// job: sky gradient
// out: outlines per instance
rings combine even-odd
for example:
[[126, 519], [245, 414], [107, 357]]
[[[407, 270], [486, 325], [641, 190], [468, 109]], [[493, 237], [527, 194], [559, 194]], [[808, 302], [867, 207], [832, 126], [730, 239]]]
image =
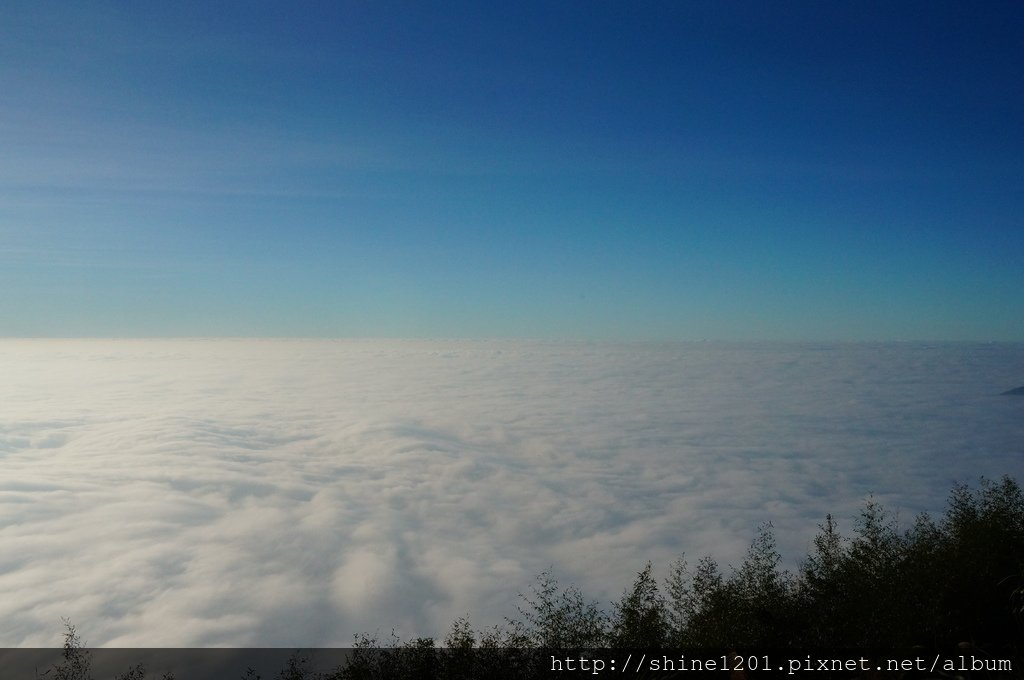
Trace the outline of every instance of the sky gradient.
[[105, 336], [527, 337], [601, 339], [1024, 340], [1024, 5], [1019, 3], [871, 2], [514, 3], [205, 3], [13, 2], [0, 9], [0, 336]]

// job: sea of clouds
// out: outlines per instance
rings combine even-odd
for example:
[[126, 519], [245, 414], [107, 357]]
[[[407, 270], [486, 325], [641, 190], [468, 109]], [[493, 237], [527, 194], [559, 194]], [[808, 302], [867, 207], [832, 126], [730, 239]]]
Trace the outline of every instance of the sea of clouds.
[[725, 564], [739, 562], [761, 522], [772, 521], [787, 564], [795, 567], [827, 512], [834, 513], [846, 531], [869, 493], [909, 523], [918, 511], [941, 512], [953, 483], [1011, 474], [1024, 482], [1024, 398], [999, 395], [1024, 383], [1024, 344], [613, 344], [499, 341], [99, 340], [4, 340], [0, 342], [0, 646], [59, 646], [66, 617], [92, 646], [349, 646], [356, 632], [442, 635], [455, 617], [467, 614], [480, 629], [516, 614], [517, 597], [544, 568], [607, 606], [651, 559], [659, 576], [684, 551], [691, 564], [708, 552]]

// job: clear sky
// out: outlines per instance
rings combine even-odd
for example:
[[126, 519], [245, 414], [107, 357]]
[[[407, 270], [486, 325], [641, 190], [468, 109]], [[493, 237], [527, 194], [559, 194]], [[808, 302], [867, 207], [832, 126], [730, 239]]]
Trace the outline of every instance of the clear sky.
[[1024, 340], [1024, 2], [359, 2], [58, 2], [7, 0], [0, 7], [0, 336], [275, 336], [524, 337], [618, 339], [919, 339]]

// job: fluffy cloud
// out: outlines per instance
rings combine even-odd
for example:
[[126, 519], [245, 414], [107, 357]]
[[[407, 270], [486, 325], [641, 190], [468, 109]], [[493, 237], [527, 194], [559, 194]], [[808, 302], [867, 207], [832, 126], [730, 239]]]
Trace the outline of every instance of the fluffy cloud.
[[357, 631], [441, 635], [453, 617], [468, 613], [481, 628], [515, 613], [516, 595], [545, 567], [602, 601], [614, 600], [648, 558], [663, 566], [682, 551], [693, 558], [708, 552], [726, 562], [739, 560], [760, 522], [772, 520], [787, 559], [797, 560], [827, 511], [849, 519], [870, 492], [908, 520], [919, 510], [941, 510], [951, 483], [1007, 473], [1024, 478], [1022, 401], [998, 393], [1023, 381], [1024, 349], [1021, 345], [618, 345], [520, 342], [6, 340], [0, 351], [0, 646], [44, 646], [59, 643], [63, 616], [75, 622], [91, 646], [346, 646]]

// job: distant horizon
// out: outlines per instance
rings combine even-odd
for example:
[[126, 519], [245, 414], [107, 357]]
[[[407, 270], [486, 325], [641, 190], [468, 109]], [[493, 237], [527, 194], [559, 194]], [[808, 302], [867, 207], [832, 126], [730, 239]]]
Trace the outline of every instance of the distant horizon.
[[843, 344], [1003, 344], [1011, 345], [1024, 344], [1024, 339], [926, 338], [715, 338], [642, 338], [534, 336], [374, 336], [370, 335], [324, 336], [279, 335], [275, 336], [237, 335], [153, 335], [149, 336], [137, 335], [39, 335], [35, 336], [0, 336], [0, 341], [15, 340], [83, 340], [168, 341], [181, 340], [242, 341], [246, 340], [265, 341], [363, 341], [400, 342], [411, 341], [434, 342], [499, 342], [601, 344], [769, 344], [792, 345]]

